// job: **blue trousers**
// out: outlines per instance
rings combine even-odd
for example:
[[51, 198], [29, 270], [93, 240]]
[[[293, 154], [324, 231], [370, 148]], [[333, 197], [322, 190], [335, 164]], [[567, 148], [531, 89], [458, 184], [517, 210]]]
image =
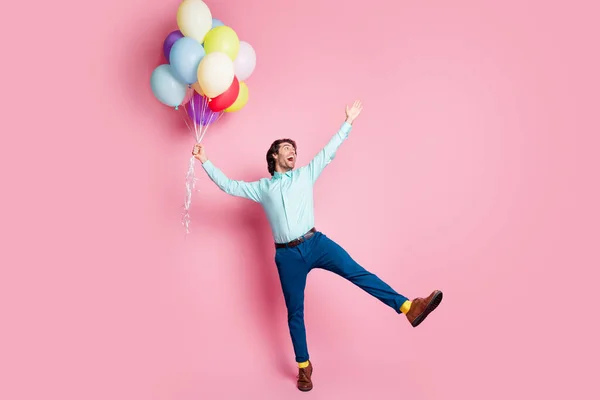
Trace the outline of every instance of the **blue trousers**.
[[287, 309], [289, 329], [296, 358], [296, 362], [306, 362], [309, 358], [304, 317], [304, 298], [307, 275], [314, 268], [321, 268], [335, 273], [351, 282], [389, 306], [399, 313], [401, 305], [408, 299], [395, 291], [387, 284], [375, 275], [366, 270], [357, 263], [351, 257], [343, 248], [320, 232], [317, 231], [314, 235], [297, 246], [276, 249], [275, 260]]

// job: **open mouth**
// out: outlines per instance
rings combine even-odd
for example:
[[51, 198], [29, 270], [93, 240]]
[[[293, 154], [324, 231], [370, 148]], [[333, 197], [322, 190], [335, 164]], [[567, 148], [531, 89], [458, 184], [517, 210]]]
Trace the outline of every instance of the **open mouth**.
[[290, 162], [293, 162], [294, 161], [294, 157], [292, 156], [291, 156], [286, 159]]

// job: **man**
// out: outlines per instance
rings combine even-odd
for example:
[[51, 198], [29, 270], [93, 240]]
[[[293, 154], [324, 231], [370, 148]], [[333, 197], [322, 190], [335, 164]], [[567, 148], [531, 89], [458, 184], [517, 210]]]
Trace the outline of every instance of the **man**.
[[345, 250], [314, 227], [313, 200], [313, 185], [324, 169], [334, 157], [339, 147], [349, 134], [354, 121], [362, 111], [362, 103], [356, 100], [352, 107], [346, 107], [346, 119], [339, 130], [328, 143], [306, 166], [296, 169], [296, 143], [290, 139], [276, 140], [269, 149], [266, 156], [268, 170], [271, 177], [252, 182], [247, 182], [229, 179], [207, 158], [203, 145], [196, 144], [192, 153], [202, 164], [210, 179], [222, 190], [231, 195], [249, 199], [261, 204], [267, 216], [273, 235], [276, 249], [275, 260], [288, 314], [288, 325], [299, 370], [297, 386], [300, 391], [310, 391], [313, 387], [312, 379], [313, 365], [309, 360], [304, 319], [304, 296], [307, 274], [314, 268], [321, 268], [340, 275], [394, 309], [398, 314], [403, 313], [414, 328], [418, 325], [441, 303], [442, 291], [435, 290], [427, 298], [416, 298], [411, 301], [395, 291], [378, 277], [357, 264]]

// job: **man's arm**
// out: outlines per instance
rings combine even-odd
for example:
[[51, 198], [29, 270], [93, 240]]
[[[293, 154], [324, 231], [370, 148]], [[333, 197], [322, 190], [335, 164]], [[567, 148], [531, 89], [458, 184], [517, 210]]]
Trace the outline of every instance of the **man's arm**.
[[260, 181], [248, 182], [237, 180], [231, 180], [206, 157], [203, 145], [197, 144], [192, 152], [195, 158], [199, 160], [202, 164], [203, 169], [205, 170], [211, 180], [224, 192], [231, 195], [252, 200], [259, 203], [261, 200]]
[[207, 173], [209, 177], [221, 190], [230, 195], [244, 198], [259, 202], [261, 201], [260, 188], [260, 181], [248, 182], [230, 179], [208, 159], [201, 165]]
[[346, 119], [340, 128], [325, 146], [311, 161], [307, 166], [307, 168], [314, 183], [318, 178], [324, 169], [335, 157], [337, 151], [343, 142], [347, 139], [349, 134], [352, 129], [352, 124], [356, 118], [360, 113], [362, 109], [362, 104], [356, 100], [352, 108], [346, 107]]
[[325, 146], [317, 154], [310, 162], [307, 166], [307, 168], [312, 178], [313, 182], [315, 182], [321, 174], [324, 169], [334, 158], [338, 149], [347, 138], [352, 128], [351, 124], [345, 121], [341, 127]]

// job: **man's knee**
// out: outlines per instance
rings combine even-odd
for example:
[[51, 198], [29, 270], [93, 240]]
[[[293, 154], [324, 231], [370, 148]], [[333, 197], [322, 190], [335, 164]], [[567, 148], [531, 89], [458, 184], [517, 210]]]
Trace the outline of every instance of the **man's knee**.
[[298, 306], [300, 307], [296, 307], [293, 309], [288, 310], [288, 322], [289, 322], [295, 319], [303, 319], [304, 317], [304, 307], [302, 306]]

